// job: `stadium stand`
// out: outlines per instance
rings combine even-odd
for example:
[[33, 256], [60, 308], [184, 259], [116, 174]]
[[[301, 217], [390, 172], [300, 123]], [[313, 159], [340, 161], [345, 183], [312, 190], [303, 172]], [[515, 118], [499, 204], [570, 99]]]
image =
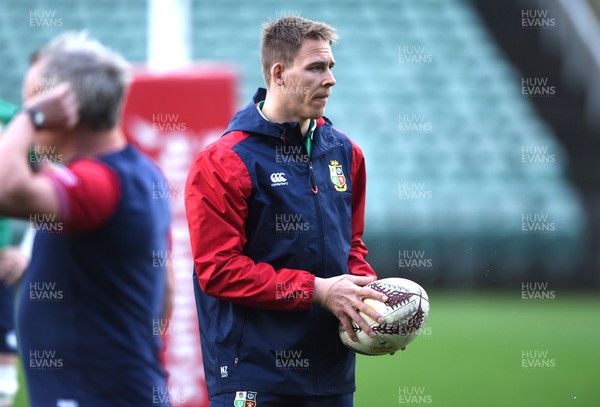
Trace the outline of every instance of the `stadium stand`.
[[20, 103], [22, 77], [27, 68], [30, 53], [61, 32], [69, 30], [86, 30], [93, 36], [120, 53], [131, 62], [145, 62], [147, 52], [147, 0], [120, 1], [116, 0], [101, 0], [89, 3], [72, 0], [62, 0], [50, 2], [41, 0], [5, 0], [0, 15], [0, 61], [3, 71], [0, 80], [0, 97], [15, 104]]
[[[522, 281], [524, 277], [548, 274], [563, 279], [565, 269], [581, 266], [586, 219], [580, 198], [565, 176], [565, 166], [569, 159], [550, 127], [540, 119], [521, 89], [521, 75], [510, 64], [485, 27], [471, 3], [465, 0], [382, 0], [374, 2], [355, 0], [326, 2], [311, 0], [283, 4], [274, 0], [255, 2], [198, 0], [192, 2], [192, 54], [194, 59], [229, 61], [240, 67], [239, 105], [245, 104], [258, 86], [263, 86], [259, 54], [260, 24], [290, 14], [328, 22], [337, 28], [342, 41], [333, 48], [337, 63], [334, 71], [337, 81], [326, 115], [360, 144], [366, 155], [369, 175], [366, 239], [371, 249], [370, 260], [381, 275], [418, 276], [419, 281], [470, 285]], [[63, 18], [61, 27], [32, 27], [27, 22], [30, 10], [49, 9], [45, 2], [9, 0], [4, 13], [0, 13], [0, 61], [6, 69], [0, 79], [1, 97], [16, 103], [20, 98], [19, 86], [29, 51], [64, 29], [85, 29], [136, 63], [146, 59], [146, 0], [81, 2], [64, 0], [51, 4], [57, 18]], [[399, 260], [405, 251], [415, 250], [432, 261], [428, 269], [399, 268]], [[553, 227], [552, 231], [529, 233], [523, 230], [523, 218], [532, 226]], [[540, 160], [551, 162], [524, 162], [524, 153]]]

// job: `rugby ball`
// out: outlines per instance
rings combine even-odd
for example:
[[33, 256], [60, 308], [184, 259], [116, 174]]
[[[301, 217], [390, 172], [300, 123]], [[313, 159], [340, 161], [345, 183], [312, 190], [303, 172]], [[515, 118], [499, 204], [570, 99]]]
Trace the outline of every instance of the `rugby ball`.
[[344, 345], [359, 353], [367, 355], [380, 355], [393, 353], [412, 342], [418, 335], [419, 331], [424, 325], [427, 319], [430, 308], [428, 295], [420, 285], [410, 280], [402, 278], [387, 278], [372, 282], [366, 286], [387, 295], [388, 299], [386, 303], [371, 299], [365, 299], [364, 302], [383, 316], [384, 321], [381, 325], [362, 312], [360, 314], [376, 333], [376, 337], [372, 338], [353, 322], [352, 327], [358, 338], [357, 342], [352, 341], [340, 322], [339, 327], [339, 335]]

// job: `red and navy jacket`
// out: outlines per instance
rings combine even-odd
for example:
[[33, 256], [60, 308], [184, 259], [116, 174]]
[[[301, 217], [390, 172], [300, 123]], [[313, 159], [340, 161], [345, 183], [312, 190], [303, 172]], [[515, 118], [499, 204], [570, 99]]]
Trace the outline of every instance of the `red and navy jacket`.
[[185, 191], [185, 202], [195, 267], [194, 283], [205, 373], [209, 396], [225, 392], [246, 391], [300, 395], [328, 395], [349, 393], [355, 390], [354, 377], [355, 355], [343, 345], [338, 336], [338, 320], [334, 315], [312, 302], [315, 276], [325, 278], [350, 273], [357, 275], [376, 275], [366, 260], [367, 250], [361, 239], [363, 233], [365, 198], [365, 164], [362, 152], [346, 135], [336, 130], [327, 118], [318, 119], [313, 135], [312, 154], [308, 156], [298, 123], [272, 123], [263, 118], [255, 105], [266, 97], [266, 90], [260, 88], [251, 102], [234, 116], [223, 136], [196, 156], [190, 170]]

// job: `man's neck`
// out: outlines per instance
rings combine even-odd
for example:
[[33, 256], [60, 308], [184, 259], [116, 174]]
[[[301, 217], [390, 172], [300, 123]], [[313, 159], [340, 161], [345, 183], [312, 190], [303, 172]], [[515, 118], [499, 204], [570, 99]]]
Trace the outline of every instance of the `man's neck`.
[[127, 146], [127, 140], [119, 128], [117, 127], [105, 131], [95, 132], [74, 130], [77, 134], [72, 138], [74, 142], [64, 147], [63, 157], [66, 163], [78, 156], [95, 156], [102, 155], [121, 150]]
[[[291, 115], [282, 108], [277, 108], [278, 105], [271, 100], [267, 93], [267, 97], [264, 102], [261, 110], [264, 116], [271, 122], [275, 123], [298, 122], [300, 126], [301, 135], [305, 136], [308, 132], [311, 120], [309, 119], [300, 119]], [[282, 103], [278, 106], [284, 106]]]

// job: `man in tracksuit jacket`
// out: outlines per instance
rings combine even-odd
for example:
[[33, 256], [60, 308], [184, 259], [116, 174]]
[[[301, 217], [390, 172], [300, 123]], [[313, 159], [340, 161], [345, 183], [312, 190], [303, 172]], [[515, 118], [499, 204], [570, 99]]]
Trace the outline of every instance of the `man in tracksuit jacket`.
[[381, 322], [381, 316], [361, 301], [368, 297], [387, 302], [386, 296], [363, 286], [377, 278], [366, 260], [367, 250], [361, 239], [363, 233], [366, 177], [363, 152], [323, 116], [328, 97], [335, 82], [332, 72], [334, 61], [330, 46], [338, 38], [331, 26], [296, 17], [285, 17], [264, 26], [261, 56], [267, 89], [259, 89], [252, 102], [236, 114], [222, 137], [197, 155], [190, 170], [185, 193], [185, 201], [195, 268], [194, 283], [206, 379], [211, 406], [353, 406], [355, 356], [339, 339], [338, 323], [355, 339], [352, 321], [374, 336], [359, 311]]

